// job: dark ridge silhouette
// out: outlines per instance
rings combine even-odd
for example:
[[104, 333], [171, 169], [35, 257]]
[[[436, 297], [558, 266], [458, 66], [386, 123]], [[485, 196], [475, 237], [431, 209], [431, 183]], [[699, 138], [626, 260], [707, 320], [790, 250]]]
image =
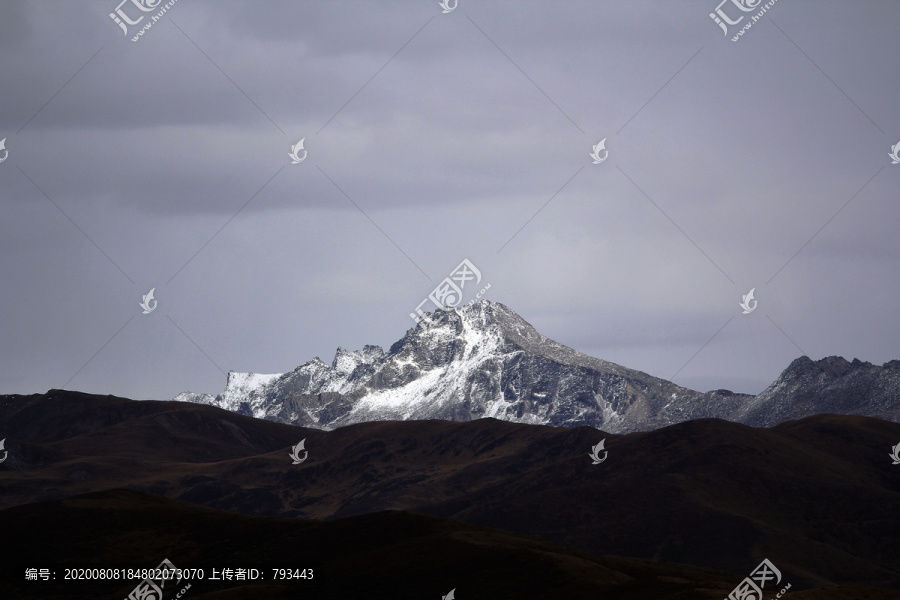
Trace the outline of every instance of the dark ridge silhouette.
[[[6, 508], [116, 488], [124, 488], [251, 515], [339, 521], [394, 509], [495, 528], [598, 555], [616, 555], [714, 568], [745, 576], [764, 558], [770, 559], [793, 585], [791, 595], [803, 587], [851, 584], [900, 589], [900, 518], [900, 466], [891, 465], [889, 449], [900, 441], [900, 424], [866, 417], [821, 415], [763, 430], [713, 418], [691, 421], [649, 432], [615, 436], [588, 427], [558, 428], [484, 419], [466, 422], [414, 421], [361, 423], [326, 432], [265, 421], [200, 404], [144, 401], [52, 390], [45, 395], [0, 397], [0, 428], [10, 455], [0, 466], [0, 506]], [[293, 466], [287, 452], [304, 437], [309, 459]], [[605, 437], [607, 461], [592, 466], [589, 449]]]
[[[203, 507], [126, 490], [113, 490], [23, 506], [0, 511], [5, 543], [17, 545], [15, 560], [4, 564], [1, 571], [5, 599], [125, 598], [139, 581], [64, 581], [66, 568], [154, 568], [165, 558], [179, 569], [204, 569], [207, 578], [168, 582], [163, 589], [167, 597], [190, 584], [185, 596], [204, 600], [259, 599], [438, 598], [456, 588], [456, 598], [515, 598], [541, 600], [604, 598], [619, 600], [653, 600], [666, 599], [721, 600], [742, 577], [706, 568], [630, 558], [603, 557], [485, 527], [402, 511], [387, 511], [325, 522], [269, 517], [255, 517]], [[256, 581], [211, 581], [213, 569], [227, 568], [259, 568], [267, 579]], [[59, 578], [52, 582], [22, 582], [25, 567], [54, 566]], [[312, 580], [273, 581], [273, 568], [312, 569]], [[855, 588], [870, 595], [849, 596], [846, 587], [830, 590], [844, 594], [833, 598], [888, 599], [885, 590]]]

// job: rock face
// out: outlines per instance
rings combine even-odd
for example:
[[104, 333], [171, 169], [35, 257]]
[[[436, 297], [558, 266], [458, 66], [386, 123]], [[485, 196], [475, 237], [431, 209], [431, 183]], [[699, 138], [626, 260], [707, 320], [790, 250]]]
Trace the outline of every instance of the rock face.
[[804, 356], [794, 360], [772, 385], [745, 404], [735, 413], [733, 420], [757, 427], [770, 427], [782, 422], [821, 413], [865, 415], [900, 422], [900, 360], [894, 360], [879, 366], [856, 359], [850, 362], [840, 356], [833, 356], [814, 361]]
[[382, 348], [368, 345], [357, 351], [338, 349], [330, 367], [317, 357], [286, 374], [265, 375], [230, 372], [225, 391], [219, 395], [181, 393], [175, 400], [209, 404], [251, 416], [308, 427], [328, 429], [365, 421], [431, 419], [462, 421], [490, 417], [515, 422], [570, 427], [588, 425], [614, 434], [649, 430], [697, 418], [718, 418], [764, 426], [825, 411], [891, 418], [900, 414], [900, 360], [881, 367], [834, 357], [815, 362], [805, 357], [796, 360], [769, 389], [756, 397], [723, 390], [701, 393], [647, 374], [577, 352], [543, 336], [508, 307], [496, 302], [482, 301], [465, 307], [444, 309], [429, 313], [386, 352]]

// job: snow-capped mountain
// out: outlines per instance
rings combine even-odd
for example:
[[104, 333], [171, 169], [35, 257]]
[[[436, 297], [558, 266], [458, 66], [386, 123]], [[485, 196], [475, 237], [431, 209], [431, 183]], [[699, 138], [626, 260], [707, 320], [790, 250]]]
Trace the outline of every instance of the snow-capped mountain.
[[[586, 425], [614, 433], [649, 430], [692, 419], [714, 417], [763, 426], [822, 412], [852, 413], [886, 417], [900, 415], [900, 360], [880, 367], [833, 357], [815, 363], [806, 357], [796, 360], [769, 389], [756, 397], [723, 390], [701, 393], [647, 374], [577, 352], [542, 335], [508, 307], [496, 302], [484, 301], [462, 307], [430, 312], [387, 351], [369, 344], [357, 352], [338, 348], [330, 367], [317, 357], [286, 374], [229, 373], [225, 391], [217, 396], [182, 392], [174, 400], [209, 404], [251, 416], [309, 427], [330, 429], [354, 423], [379, 420], [438, 419], [462, 421], [486, 417], [518, 422], [570, 427]], [[848, 385], [859, 392], [849, 398], [843, 392]]]

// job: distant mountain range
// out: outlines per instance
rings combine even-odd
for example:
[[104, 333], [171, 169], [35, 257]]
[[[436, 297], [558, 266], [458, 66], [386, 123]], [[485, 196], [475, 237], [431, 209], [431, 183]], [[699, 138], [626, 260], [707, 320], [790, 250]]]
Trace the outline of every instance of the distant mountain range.
[[756, 396], [719, 390], [702, 393], [647, 374], [580, 353], [542, 335], [511, 309], [500, 303], [483, 301], [463, 307], [429, 312], [386, 352], [381, 347], [368, 345], [356, 352], [338, 348], [330, 367], [317, 357], [286, 374], [229, 373], [224, 392], [216, 396], [186, 392], [179, 394], [174, 400], [207, 404], [254, 417], [325, 430], [368, 421], [438, 419], [464, 422], [486, 416], [513, 422], [569, 427], [589, 426], [612, 433], [647, 431], [694, 419], [718, 418], [762, 428], [816, 414], [855, 414], [900, 422], [900, 359], [880, 365], [835, 356], [813, 361], [806, 356], [794, 360], [773, 384]]

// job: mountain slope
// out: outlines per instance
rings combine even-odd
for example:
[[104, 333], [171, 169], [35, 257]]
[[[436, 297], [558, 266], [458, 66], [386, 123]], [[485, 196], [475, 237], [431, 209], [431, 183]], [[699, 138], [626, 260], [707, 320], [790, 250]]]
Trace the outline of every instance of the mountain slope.
[[[0, 565], [0, 583], [5, 597], [18, 599], [125, 598], [140, 580], [80, 582], [62, 580], [63, 568], [54, 582], [22, 581], [25, 565], [56, 565], [68, 568], [153, 568], [166, 558], [178, 569], [205, 569], [207, 578], [224, 567], [260, 568], [267, 579], [254, 581], [196, 579], [165, 585], [166, 599], [190, 582], [185, 596], [207, 599], [302, 598], [313, 600], [360, 598], [409, 599], [438, 598], [455, 588], [459, 598], [511, 598], [555, 600], [561, 598], [611, 598], [621, 600], [691, 599], [720, 600], [740, 580], [740, 576], [704, 568], [637, 559], [598, 556], [488, 528], [422, 515], [391, 511], [327, 522], [240, 515], [124, 490], [114, 490], [0, 511], [0, 523], [6, 540], [29, 539], [28, 547], [17, 549], [15, 558]], [[313, 579], [273, 581], [273, 568], [312, 569]]]
[[771, 387], [756, 397], [723, 390], [700, 393], [650, 375], [577, 352], [538, 333], [530, 324], [501, 303], [483, 301], [463, 307], [429, 312], [386, 352], [374, 345], [355, 352], [339, 348], [330, 367], [317, 357], [286, 374], [262, 375], [230, 372], [224, 393], [217, 395], [182, 393], [174, 399], [208, 404], [260, 418], [327, 430], [367, 421], [434, 419], [461, 421], [490, 417], [514, 422], [569, 427], [590, 426], [614, 433], [645, 431], [698, 418], [720, 418], [762, 427], [819, 413], [861, 414], [900, 421], [900, 360], [879, 366], [833, 357], [814, 362], [805, 357], [796, 360]]
[[731, 419], [758, 427], [768, 427], [778, 423], [820, 413], [868, 415], [900, 423], [900, 359], [878, 366], [855, 359], [850, 362], [841, 357], [833, 356], [814, 361], [805, 356], [794, 360], [772, 385], [751, 400], [742, 405]]
[[[230, 372], [225, 392], [217, 397], [186, 393], [175, 400], [206, 403], [244, 414], [302, 426], [329, 429], [360, 422], [380, 420], [441, 419], [461, 421], [490, 417], [516, 422], [570, 427], [586, 425], [617, 433], [657, 427], [699, 416], [724, 417], [747, 397], [725, 391], [702, 394], [647, 374], [582, 354], [539, 334], [531, 325], [503, 304], [484, 301], [462, 308], [441, 310], [428, 314], [387, 352], [373, 345], [352, 353], [339, 347], [330, 367], [317, 358], [284, 375], [257, 375]], [[258, 382], [254, 387], [246, 384], [252, 378]]]
[[[0, 396], [0, 430], [7, 432], [8, 459], [0, 465], [0, 508], [115, 488], [125, 488], [246, 514], [315, 519], [340, 519], [387, 510], [409, 511], [497, 528], [597, 554], [627, 556], [699, 565], [744, 574], [766, 557], [781, 567], [795, 586], [853, 583], [900, 588], [900, 523], [895, 513], [900, 499], [900, 466], [890, 464], [889, 449], [900, 441], [900, 424], [862, 417], [820, 415], [765, 430], [719, 420], [697, 420], [647, 432], [616, 436], [587, 427], [559, 428], [512, 423], [489, 418], [460, 423], [440, 420], [360, 423], [329, 432], [295, 427], [196, 404], [144, 401], [54, 391], [46, 396]], [[305, 438], [308, 460], [293, 466], [288, 449]], [[595, 466], [587, 453], [604, 438], [609, 457]]]

